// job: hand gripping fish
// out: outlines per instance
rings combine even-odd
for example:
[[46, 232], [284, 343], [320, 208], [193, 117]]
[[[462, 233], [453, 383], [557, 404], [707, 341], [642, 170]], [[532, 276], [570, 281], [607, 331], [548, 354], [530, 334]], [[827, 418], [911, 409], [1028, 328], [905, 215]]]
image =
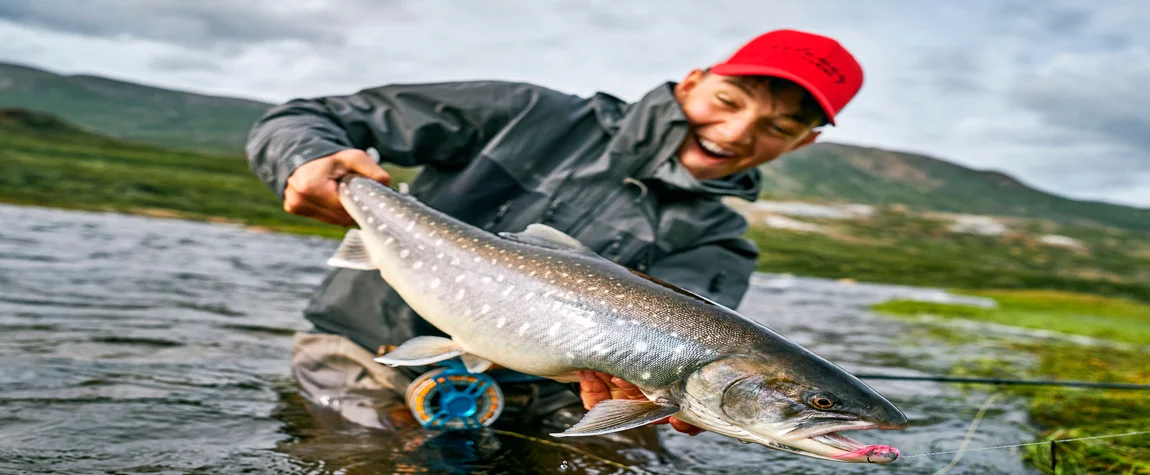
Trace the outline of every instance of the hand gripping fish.
[[352, 173], [339, 181], [339, 199], [360, 228], [349, 230], [329, 265], [377, 271], [417, 313], [452, 338], [419, 336], [375, 360], [388, 365], [423, 366], [459, 356], [472, 372], [481, 372], [496, 364], [518, 372], [563, 381], [578, 381], [578, 370], [593, 370], [615, 375], [640, 387], [648, 400], [602, 400], [579, 422], [555, 437], [594, 436], [634, 428], [671, 416], [701, 428], [748, 442], [806, 456], [845, 462], [890, 463], [899, 457], [899, 450], [887, 445], [866, 445], [838, 433], [846, 430], [901, 429], [908, 425], [905, 415], [884, 397], [847, 372], [765, 326], [708, 299], [602, 258], [568, 235], [542, 224], [531, 224], [523, 232], [494, 234], [464, 223], [377, 182]]

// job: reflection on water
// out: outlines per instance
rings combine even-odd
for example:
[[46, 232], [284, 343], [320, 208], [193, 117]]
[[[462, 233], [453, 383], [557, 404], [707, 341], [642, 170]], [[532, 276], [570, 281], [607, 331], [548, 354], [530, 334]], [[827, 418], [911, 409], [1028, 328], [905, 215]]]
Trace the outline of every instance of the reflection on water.
[[[326, 272], [324, 262], [337, 243], [327, 240], [250, 232], [231, 226], [0, 205], [0, 429], [0, 473], [176, 472], [181, 473], [622, 473], [626, 471], [672, 473], [930, 473], [946, 464], [950, 458], [905, 458], [886, 466], [847, 465], [794, 456], [709, 433], [690, 438], [661, 425], [655, 449], [604, 439], [553, 439], [539, 428], [505, 427], [474, 433], [435, 433], [412, 428], [393, 433], [347, 426], [302, 402], [288, 374], [291, 334], [308, 327], [300, 315], [310, 293]], [[985, 346], [953, 348], [926, 339], [911, 324], [870, 314], [864, 306], [895, 296], [948, 299], [941, 291], [760, 275], [740, 310], [853, 372], [919, 375], [946, 372], [957, 358], [1000, 351], [990, 339]], [[986, 392], [962, 392], [952, 386], [918, 382], [873, 381], [872, 385], [905, 411], [912, 424], [906, 431], [867, 431], [854, 437], [865, 442], [891, 444], [910, 454], [957, 449]], [[991, 406], [969, 446], [978, 447], [1030, 440], [1022, 402], [1004, 397]], [[1010, 450], [968, 453], [951, 473], [1026, 472]]]

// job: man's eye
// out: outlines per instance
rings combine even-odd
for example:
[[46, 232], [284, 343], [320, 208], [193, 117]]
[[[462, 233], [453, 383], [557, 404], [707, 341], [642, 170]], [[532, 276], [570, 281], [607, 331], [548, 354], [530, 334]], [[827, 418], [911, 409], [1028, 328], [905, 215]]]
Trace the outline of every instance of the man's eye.
[[723, 95], [718, 95], [716, 96], [719, 102], [727, 106], [731, 107], [735, 107], [735, 103], [727, 97]]

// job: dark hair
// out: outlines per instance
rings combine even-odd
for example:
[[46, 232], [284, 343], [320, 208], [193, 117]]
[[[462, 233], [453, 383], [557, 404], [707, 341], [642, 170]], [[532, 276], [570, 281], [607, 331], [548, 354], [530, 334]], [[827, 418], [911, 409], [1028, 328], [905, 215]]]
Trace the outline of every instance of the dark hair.
[[[789, 89], [796, 88], [801, 91], [800, 108], [798, 115], [801, 122], [819, 127], [830, 123], [822, 107], [806, 89], [795, 82], [784, 78], [772, 76], [736, 76], [732, 79], [743, 83], [752, 88], [764, 87], [773, 94]], [[708, 68], [705, 74], [711, 74]]]

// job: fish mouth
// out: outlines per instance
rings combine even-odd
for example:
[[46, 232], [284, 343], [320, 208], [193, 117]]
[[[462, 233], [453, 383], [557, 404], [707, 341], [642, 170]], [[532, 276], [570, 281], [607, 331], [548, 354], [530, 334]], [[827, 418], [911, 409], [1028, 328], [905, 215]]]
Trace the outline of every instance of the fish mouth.
[[877, 429], [881, 427], [873, 423], [867, 425], [829, 430], [810, 435], [791, 443], [804, 451], [837, 461], [848, 462], [885, 464], [895, 461], [900, 455], [900, 451], [891, 445], [876, 444], [868, 445], [841, 434], [840, 432], [851, 430], [862, 430]]

